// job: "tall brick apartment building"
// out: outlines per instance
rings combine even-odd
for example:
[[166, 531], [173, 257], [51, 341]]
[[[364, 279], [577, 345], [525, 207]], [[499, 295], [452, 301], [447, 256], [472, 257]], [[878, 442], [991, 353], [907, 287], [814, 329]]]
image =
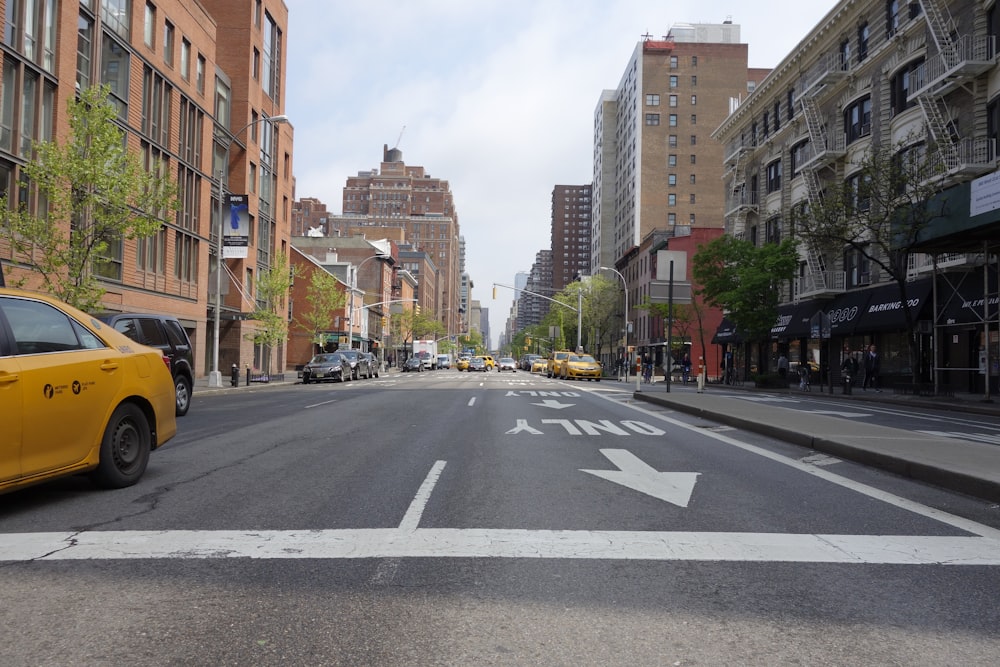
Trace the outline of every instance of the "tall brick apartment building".
[[[414, 250], [425, 252], [439, 270], [437, 284], [438, 300], [436, 310], [438, 318], [449, 332], [465, 331], [460, 266], [460, 238], [458, 217], [448, 180], [432, 177], [423, 166], [411, 166], [404, 164], [401, 151], [383, 146], [383, 162], [378, 170], [364, 171], [353, 177], [349, 177], [343, 190], [342, 215], [330, 218], [330, 234], [346, 234], [350, 228], [375, 227], [401, 228], [405, 230], [405, 238]], [[377, 232], [367, 236], [378, 237]]]
[[728, 22], [721, 24], [676, 24], [663, 39], [646, 38], [637, 44], [616, 90], [604, 90], [594, 111], [593, 202], [590, 273], [598, 272], [601, 266], [615, 267], [627, 280], [633, 336], [630, 340], [641, 348], [662, 343], [647, 311], [634, 308], [648, 299], [649, 273], [654, 262], [640, 251], [643, 241], [658, 229], [670, 236], [688, 235], [693, 228], [724, 228], [723, 147], [711, 134], [726, 118], [732, 101], [751, 93], [770, 71], [748, 68], [748, 45], [740, 42], [740, 26]]
[[[220, 361], [221, 369], [233, 363], [259, 365], [264, 352], [246, 339], [255, 325], [244, 318], [254, 307], [254, 277], [272, 264], [276, 253], [286, 253], [292, 188], [290, 126], [269, 122], [270, 117], [283, 116], [287, 10], [282, 0], [152, 0], [143, 4], [126, 0], [94, 0], [80, 3], [6, 0], [2, 35], [3, 83], [0, 93], [0, 191], [11, 193], [20, 180], [22, 166], [31, 159], [31, 142], [66, 138], [69, 128], [66, 105], [78, 89], [108, 83], [130, 151], [140, 154], [148, 169], [171, 175], [179, 187], [180, 208], [154, 237], [111, 244], [111, 263], [102, 282], [107, 291], [102, 306], [108, 310], [170, 313], [180, 318], [196, 346], [198, 376], [210, 370], [213, 358], [216, 246], [220, 212], [220, 175], [225, 174], [226, 193], [249, 194], [250, 240], [247, 258], [225, 260]], [[16, 256], [0, 243], [0, 259], [8, 276], [27, 275], [32, 258]], [[19, 197], [31, 210], [41, 213], [36, 193], [29, 189]], [[30, 15], [36, 20], [7, 25], [8, 19]], [[272, 368], [284, 365], [280, 349], [271, 358]], [[53, 222], [69, 227], [70, 220]]]
[[560, 291], [578, 275], [586, 275], [590, 272], [591, 254], [591, 184], [585, 185], [556, 185], [552, 192], [551, 215], [552, 284], [553, 291]]

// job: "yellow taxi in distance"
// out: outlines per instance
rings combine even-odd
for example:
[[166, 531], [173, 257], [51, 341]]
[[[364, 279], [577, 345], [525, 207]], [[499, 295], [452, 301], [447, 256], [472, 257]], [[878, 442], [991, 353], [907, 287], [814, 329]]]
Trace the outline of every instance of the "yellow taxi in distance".
[[496, 363], [493, 357], [489, 355], [477, 355], [484, 360], [487, 371], [494, 370], [496, 366]]
[[571, 354], [566, 361], [563, 362], [561, 377], [565, 379], [583, 379], [600, 381], [602, 376], [602, 366], [591, 355], [581, 354]]
[[544, 374], [547, 372], [548, 360], [541, 357], [536, 359], [532, 363], [530, 370], [531, 373]]
[[88, 472], [98, 487], [119, 488], [136, 484], [146, 469], [151, 451], [169, 441], [176, 433], [176, 396], [168, 359], [159, 351], [136, 343], [113, 328], [52, 297], [20, 290], [0, 288], [0, 445], [0, 493], [63, 476]]
[[550, 354], [547, 365], [546, 375], [550, 378], [560, 376], [562, 373], [562, 366], [564, 361], [568, 358], [571, 353], [570, 351], [563, 350], [561, 351], [554, 351]]
[[468, 371], [470, 357], [462, 355], [464, 356], [460, 356], [456, 362], [456, 367], [458, 371]]

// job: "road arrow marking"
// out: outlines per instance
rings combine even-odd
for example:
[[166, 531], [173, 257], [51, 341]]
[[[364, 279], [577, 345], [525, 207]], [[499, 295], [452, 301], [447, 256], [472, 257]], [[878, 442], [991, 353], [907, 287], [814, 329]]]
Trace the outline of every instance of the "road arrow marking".
[[534, 403], [532, 404], [556, 409], [560, 409], [572, 407], [576, 404], [566, 404], [562, 403], [557, 400], [546, 400], [540, 403]]
[[619, 470], [580, 470], [684, 508], [688, 506], [699, 473], [681, 473], [659, 472], [627, 450], [617, 449], [602, 449], [601, 451]]

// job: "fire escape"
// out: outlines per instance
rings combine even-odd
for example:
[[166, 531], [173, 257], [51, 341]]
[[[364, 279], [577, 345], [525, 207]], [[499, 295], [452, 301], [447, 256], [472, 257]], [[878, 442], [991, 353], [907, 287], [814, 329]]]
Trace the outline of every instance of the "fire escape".
[[[839, 124], [839, 118], [825, 116], [819, 102], [831, 89], [848, 75], [848, 63], [844, 63], [838, 53], [829, 53], [815, 64], [804, 77], [804, 90], [799, 99], [808, 132], [811, 155], [807, 153], [800, 168], [807, 187], [807, 198], [810, 206], [819, 206], [822, 190], [819, 172], [826, 167], [834, 171], [834, 178], [839, 178], [842, 170], [842, 159], [846, 154], [846, 137]], [[807, 243], [804, 247], [806, 266], [805, 274], [795, 280], [793, 298], [797, 300], [840, 293], [845, 289], [845, 275], [843, 271], [828, 271], [822, 254], [815, 244]]]
[[747, 173], [751, 154], [755, 145], [755, 137], [747, 140], [742, 136], [726, 146], [725, 166], [727, 170], [723, 181], [727, 184], [725, 217], [727, 234], [739, 239], [744, 239], [747, 218], [750, 213], [757, 213], [758, 194], [752, 180], [749, 188], [747, 182]]
[[995, 140], [986, 137], [960, 136], [947, 102], [948, 94], [963, 86], [976, 94], [971, 85], [978, 76], [993, 67], [996, 54], [994, 37], [988, 35], [960, 34], [947, 8], [941, 0], [921, 0], [922, 9], [938, 53], [929, 55], [913, 86], [913, 95], [917, 100], [924, 115], [929, 138], [937, 152], [945, 179], [974, 177], [992, 170], [995, 165]]

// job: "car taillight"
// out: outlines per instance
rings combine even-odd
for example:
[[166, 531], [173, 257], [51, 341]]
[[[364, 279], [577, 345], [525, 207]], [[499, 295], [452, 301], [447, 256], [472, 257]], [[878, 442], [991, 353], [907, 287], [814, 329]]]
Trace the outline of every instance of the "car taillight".
[[172, 370], [171, 369], [171, 362], [169, 357], [163, 354], [162, 359], [166, 366], [168, 371]]

